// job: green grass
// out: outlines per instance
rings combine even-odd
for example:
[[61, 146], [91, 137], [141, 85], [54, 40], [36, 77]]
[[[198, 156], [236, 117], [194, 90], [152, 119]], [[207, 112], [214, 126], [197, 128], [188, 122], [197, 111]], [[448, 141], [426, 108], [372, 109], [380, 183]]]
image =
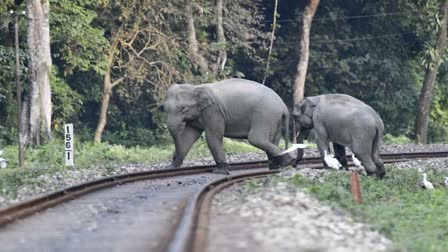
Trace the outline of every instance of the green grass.
[[403, 145], [409, 144], [413, 142], [411, 139], [403, 135], [398, 136], [394, 136], [390, 134], [385, 134], [383, 137], [384, 144], [388, 144]]
[[[95, 144], [89, 143], [79, 143], [75, 145], [74, 154], [75, 167], [65, 167], [64, 150], [64, 144], [58, 141], [35, 148], [26, 150], [25, 169], [18, 169], [17, 152], [17, 146], [12, 146], [6, 147], [2, 156], [8, 161], [8, 165], [6, 169], [0, 169], [0, 196], [11, 198], [16, 197], [18, 189], [23, 186], [33, 186], [42, 182], [38, 177], [44, 174], [51, 174], [69, 169], [89, 169], [94, 167], [101, 170], [106, 175], [112, 175], [117, 165], [132, 164], [146, 164], [148, 165], [170, 161], [174, 150], [174, 145], [164, 146], [159, 146], [148, 148], [137, 147], [129, 148], [119, 145], [110, 145], [106, 143]], [[237, 141], [226, 139], [224, 141], [225, 149], [228, 154], [238, 154], [252, 152], [260, 152], [260, 150], [242, 141]], [[193, 147], [187, 157], [187, 159], [206, 157], [212, 157], [204, 139], [202, 137]]]
[[[443, 178], [447, 173], [434, 170], [427, 170], [428, 178], [437, 188], [431, 191], [422, 189], [416, 185], [421, 179], [421, 175], [415, 170], [402, 170], [388, 167], [386, 176], [382, 181], [372, 177], [361, 176], [363, 204], [355, 204], [352, 198], [349, 182], [349, 174], [337, 172], [331, 172], [323, 177], [324, 181], [310, 180], [300, 175], [296, 175], [290, 178], [283, 178], [279, 176], [273, 176], [272, 183], [276, 183], [279, 181], [286, 182], [298, 189], [303, 189], [325, 203], [335, 207], [344, 209], [353, 215], [357, 220], [369, 223], [376, 229], [394, 241], [397, 250], [405, 249], [418, 252], [429, 251], [448, 251], [448, 188], [443, 186]], [[253, 183], [250, 187], [256, 187]]]

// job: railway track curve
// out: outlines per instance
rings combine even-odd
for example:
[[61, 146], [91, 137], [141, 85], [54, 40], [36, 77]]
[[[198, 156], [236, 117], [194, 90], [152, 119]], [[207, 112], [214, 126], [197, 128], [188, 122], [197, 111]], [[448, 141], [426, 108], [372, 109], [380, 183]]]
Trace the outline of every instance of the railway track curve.
[[[209, 218], [209, 214], [212, 203], [213, 197], [222, 190], [235, 184], [250, 179], [267, 176], [276, 173], [276, 171], [261, 171], [231, 176], [211, 182], [203, 187], [190, 202], [185, 212], [181, 223], [171, 243], [168, 252], [186, 251], [190, 251], [201, 252], [206, 251], [207, 245], [207, 238]], [[448, 157], [448, 152], [416, 152], [412, 153], [405, 153], [383, 154], [381, 156], [385, 164], [409, 161], [415, 159], [438, 158]], [[321, 161], [319, 157], [306, 158], [300, 165], [303, 166], [310, 166], [314, 168], [323, 168]], [[349, 166], [353, 166], [353, 162], [349, 162]]]

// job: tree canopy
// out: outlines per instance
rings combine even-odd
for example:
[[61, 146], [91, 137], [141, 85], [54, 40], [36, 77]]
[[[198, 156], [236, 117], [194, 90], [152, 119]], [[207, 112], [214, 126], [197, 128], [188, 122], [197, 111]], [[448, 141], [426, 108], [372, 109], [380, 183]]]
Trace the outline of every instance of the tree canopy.
[[[294, 81], [298, 59], [299, 30], [305, 5], [292, 1], [278, 1], [277, 25], [267, 74], [266, 66], [271, 37], [275, 0], [221, 0], [222, 9], [218, 9], [219, 2], [200, 0], [117, 0], [50, 0], [50, 28], [52, 60], [51, 79], [53, 110], [52, 128], [56, 136], [63, 134], [62, 125], [66, 122], [75, 122], [79, 139], [91, 141], [98, 126], [104, 95], [110, 93], [102, 140], [131, 146], [164, 143], [167, 139], [163, 114], [157, 109], [164, 99], [167, 88], [173, 83], [203, 83], [233, 77], [241, 77], [261, 82], [266, 74], [266, 84], [280, 94], [288, 106], [292, 105]], [[305, 85], [305, 96], [330, 93], [345, 93], [361, 99], [378, 111], [389, 134], [413, 137], [419, 96], [426, 70], [434, 58], [439, 24], [439, 1], [405, 0], [386, 1], [360, 0], [336, 1], [320, 1], [312, 22], [308, 68]], [[15, 144], [17, 131], [14, 76], [15, 72], [14, 36], [10, 9], [26, 9], [21, 1], [6, 0], [0, 7], [0, 145]], [[429, 141], [448, 141], [448, 99], [445, 95], [447, 90], [447, 67], [442, 56], [430, 114]], [[26, 44], [26, 23], [24, 18], [20, 24], [20, 55], [24, 92], [30, 92], [27, 74], [28, 50]], [[192, 26], [197, 44], [196, 52], [206, 64], [202, 65], [192, 53], [190, 39]], [[109, 80], [110, 90], [104, 87]]]

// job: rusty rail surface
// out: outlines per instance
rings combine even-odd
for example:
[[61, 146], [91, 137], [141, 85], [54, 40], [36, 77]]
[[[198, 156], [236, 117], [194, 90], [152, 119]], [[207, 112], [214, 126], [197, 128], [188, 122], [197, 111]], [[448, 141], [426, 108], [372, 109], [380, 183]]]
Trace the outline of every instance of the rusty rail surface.
[[[193, 175], [207, 172], [211, 172], [215, 165], [204, 165], [202, 166], [192, 166], [179, 168], [175, 168], [147, 171], [125, 174], [103, 178], [72, 186], [41, 196], [4, 208], [0, 209], [0, 227], [13, 221], [30, 215], [67, 201], [74, 199], [83, 195], [113, 186], [141, 180], [153, 179], [187, 175]], [[414, 153], [408, 153], [386, 154], [381, 155], [385, 163], [406, 161], [412, 159], [416, 159], [442, 157], [448, 157], [448, 152], [416, 152]], [[269, 161], [265, 160], [254, 161], [231, 163], [230, 170], [254, 169], [267, 167]], [[304, 158], [299, 164], [299, 167], [322, 168], [322, 163], [319, 157]]]
[[[206, 251], [208, 238], [208, 227], [210, 210], [214, 196], [221, 191], [226, 188], [237, 183], [243, 182], [244, 180], [268, 176], [277, 172], [277, 170], [271, 170], [267, 171], [259, 171], [230, 176], [208, 183], [190, 200], [184, 211], [183, 217], [178, 225], [171, 242], [167, 246], [167, 251], [172, 252], [187, 252], [191, 251], [200, 252]], [[408, 161], [412, 159], [420, 159], [429, 158], [448, 157], [448, 152], [415, 152], [413, 153], [382, 154], [381, 157], [384, 163], [392, 163]], [[323, 168], [323, 164], [320, 157], [310, 157], [301, 161], [299, 167]], [[352, 162], [348, 162], [351, 167]]]

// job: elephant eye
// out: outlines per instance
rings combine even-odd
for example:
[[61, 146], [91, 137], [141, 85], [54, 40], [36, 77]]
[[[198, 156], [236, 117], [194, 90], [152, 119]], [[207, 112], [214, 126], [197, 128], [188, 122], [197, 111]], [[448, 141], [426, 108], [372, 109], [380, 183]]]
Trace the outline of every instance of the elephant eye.
[[179, 109], [180, 112], [185, 112], [186, 110], [186, 106], [180, 106]]

